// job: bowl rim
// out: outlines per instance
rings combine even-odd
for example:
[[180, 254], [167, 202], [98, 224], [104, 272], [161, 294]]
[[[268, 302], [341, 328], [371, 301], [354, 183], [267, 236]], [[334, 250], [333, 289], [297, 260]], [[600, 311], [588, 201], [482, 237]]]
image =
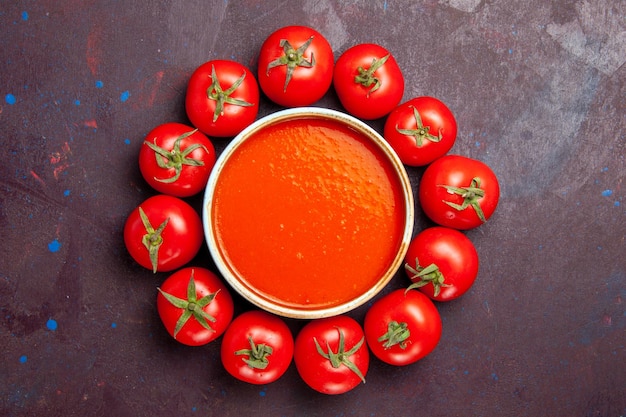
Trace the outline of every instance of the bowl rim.
[[[315, 319], [339, 315], [353, 310], [375, 297], [393, 278], [403, 262], [412, 236], [414, 224], [414, 198], [411, 184], [405, 167], [393, 149], [376, 130], [361, 120], [340, 111], [321, 107], [298, 107], [280, 110], [260, 118], [245, 128], [228, 143], [217, 159], [208, 180], [204, 193], [202, 207], [202, 221], [205, 238], [210, 254], [223, 279], [241, 296], [254, 305], [266, 311], [284, 317], [300, 319]], [[330, 119], [347, 125], [375, 144], [387, 158], [401, 185], [404, 204], [404, 227], [397, 254], [386, 271], [376, 284], [360, 295], [344, 303], [316, 309], [292, 307], [278, 304], [249, 290], [233, 272], [220, 252], [211, 219], [212, 215], [213, 196], [216, 185], [224, 166], [242, 143], [266, 126], [285, 121], [286, 120], [311, 119]]]

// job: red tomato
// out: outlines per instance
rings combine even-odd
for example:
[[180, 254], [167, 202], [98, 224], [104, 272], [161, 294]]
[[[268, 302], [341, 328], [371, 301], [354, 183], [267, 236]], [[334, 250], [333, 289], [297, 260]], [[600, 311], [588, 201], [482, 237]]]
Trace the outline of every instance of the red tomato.
[[216, 154], [212, 143], [204, 134], [199, 131], [180, 123], [166, 123], [158, 126], [148, 133], [139, 153], [139, 165], [142, 175], [148, 184], [158, 192], [179, 197], [187, 197], [197, 194], [205, 188], [208, 178], [216, 160]]
[[394, 57], [384, 47], [374, 44], [360, 44], [350, 48], [344, 52], [336, 62], [333, 75], [333, 85], [342, 104], [349, 113], [359, 118], [369, 120], [380, 118], [391, 112], [398, 104], [402, 98], [404, 91], [404, 77]]
[[312, 28], [301, 26], [288, 26], [277, 30], [266, 39], [261, 48], [258, 63], [258, 76], [261, 89], [271, 101], [283, 106], [290, 107], [306, 106], [314, 103], [323, 97], [328, 90], [332, 82], [334, 58], [331, 46], [323, 36]]
[[384, 296], [376, 301], [367, 312], [364, 321], [364, 330], [367, 343], [373, 354], [382, 361], [392, 365], [402, 366], [416, 362], [432, 352], [439, 342], [442, 331], [442, 322], [437, 309], [432, 301], [419, 291], [413, 290], [398, 289]]
[[157, 300], [157, 307], [158, 313], [166, 329], [172, 337], [182, 344], [193, 346], [198, 346], [206, 344], [223, 334], [232, 320], [234, 312], [233, 300], [226, 286], [217, 276], [207, 269], [196, 267], [187, 267], [177, 271], [167, 278], [158, 290]]
[[456, 155], [447, 155], [438, 159], [427, 167], [420, 181], [419, 190], [419, 200], [425, 214], [433, 221], [439, 225], [461, 230], [466, 230], [474, 228], [486, 222], [491, 216], [495, 210], [499, 200], [499, 183], [493, 171], [483, 162], [467, 157]]
[[246, 67], [237, 62], [225, 60], [213, 60], [203, 64], [194, 71], [188, 83], [185, 100], [186, 112], [192, 124], [205, 134], [217, 137], [228, 137], [236, 135], [255, 120], [258, 113], [260, 95], [258, 85], [254, 76]]
[[457, 298], [466, 292], [473, 284], [477, 275], [479, 266], [479, 259], [478, 254], [471, 240], [460, 231], [444, 227], [431, 227], [420, 232], [410, 243], [405, 259], [405, 271], [413, 283], [409, 288], [417, 288], [432, 299], [439, 301], [447, 301]]
[[327, 394], [339, 394], [344, 393], [356, 387], [359, 383], [364, 382], [369, 365], [369, 352], [366, 345], [363, 330], [357, 321], [347, 316], [340, 315], [332, 317], [314, 320], [309, 322], [301, 329], [296, 338], [295, 343], [294, 360], [298, 371], [303, 380], [314, 390]]
[[221, 359], [224, 367], [232, 376], [243, 381], [254, 384], [264, 384], [273, 382], [279, 378], [285, 373], [292, 361], [294, 349], [294, 340], [290, 330], [285, 322], [278, 317], [263, 311], [253, 310], [242, 313], [234, 319], [226, 331], [222, 340], [221, 351]]
[[457, 134], [457, 124], [453, 114], [444, 103], [434, 97], [416, 97], [400, 105], [389, 114], [385, 124], [383, 133], [384, 137], [396, 152], [404, 164], [411, 166], [423, 166], [446, 154], [454, 145]]
[[187, 203], [179, 198], [166, 195], [157, 195], [149, 198], [132, 211], [126, 221], [124, 229], [124, 240], [127, 250], [136, 262], [154, 272], [167, 272], [181, 267], [193, 259], [200, 249], [203, 242], [203, 231], [201, 219], [197, 212]]

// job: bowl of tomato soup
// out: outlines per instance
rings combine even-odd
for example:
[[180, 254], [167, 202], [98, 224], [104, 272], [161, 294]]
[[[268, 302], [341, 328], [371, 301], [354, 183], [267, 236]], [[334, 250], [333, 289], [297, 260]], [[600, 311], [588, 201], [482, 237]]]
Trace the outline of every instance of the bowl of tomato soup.
[[412, 190], [404, 166], [386, 141], [368, 125], [344, 113], [328, 109], [308, 107], [283, 110], [257, 120], [233, 139], [219, 156], [208, 182], [203, 204], [203, 223], [209, 251], [224, 279], [244, 298], [264, 310], [287, 317], [308, 319], [326, 317], [345, 313], [367, 302], [386, 286], [402, 264], [412, 234], [414, 219]]

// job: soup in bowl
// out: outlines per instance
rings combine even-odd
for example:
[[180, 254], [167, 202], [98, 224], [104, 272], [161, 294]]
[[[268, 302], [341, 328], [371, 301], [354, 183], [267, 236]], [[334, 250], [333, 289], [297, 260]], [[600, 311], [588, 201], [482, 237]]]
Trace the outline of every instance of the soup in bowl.
[[218, 158], [206, 188], [203, 205], [203, 223], [210, 253], [224, 279], [243, 297], [260, 308], [281, 316], [306, 319], [326, 317], [345, 313], [367, 302], [386, 286], [401, 265], [411, 238], [414, 220], [413, 197], [410, 183], [403, 165], [392, 149], [378, 133], [360, 120], [338, 111], [309, 107], [279, 111], [256, 121], [232, 140]]

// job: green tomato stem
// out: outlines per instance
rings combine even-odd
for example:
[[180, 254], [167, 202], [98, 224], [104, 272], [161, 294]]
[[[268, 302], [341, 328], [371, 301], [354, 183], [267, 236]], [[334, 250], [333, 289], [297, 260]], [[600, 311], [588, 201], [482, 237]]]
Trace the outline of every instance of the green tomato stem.
[[314, 340], [318, 354], [319, 354], [330, 361], [333, 368], [338, 368], [343, 365], [349, 368], [353, 372], [365, 383], [365, 379], [360, 369], [348, 358], [357, 352], [364, 342], [364, 337], [358, 342], [348, 351], [345, 350], [345, 337], [341, 329], [337, 328], [339, 335], [339, 343], [337, 353], [333, 352], [327, 340], [326, 345], [328, 352], [325, 352], [315, 337]]
[[416, 122], [416, 129], [401, 129], [396, 126], [396, 131], [401, 134], [414, 137], [417, 147], [423, 146], [425, 140], [431, 141], [436, 143], [441, 141], [443, 137], [440, 129], [437, 136], [430, 134], [430, 126], [424, 126], [421, 116], [418, 111], [416, 107], [412, 106], [413, 110], [414, 118]]
[[263, 344], [255, 344], [254, 340], [249, 335], [248, 340], [250, 345], [250, 349], [242, 349], [234, 352], [237, 355], [243, 355], [248, 357], [242, 359], [250, 368], [255, 369], [266, 369], [269, 364], [269, 357], [273, 352], [273, 347]]
[[391, 321], [388, 325], [387, 332], [380, 336], [377, 340], [382, 343], [384, 348], [388, 349], [398, 344], [401, 349], [406, 349], [407, 345], [406, 341], [410, 336], [410, 331], [406, 322]]
[[420, 288], [431, 283], [434, 289], [433, 294], [435, 297], [439, 295], [442, 287], [449, 287], [450, 285], [445, 283], [445, 277], [437, 265], [433, 263], [425, 267], [421, 266], [417, 257], [415, 259], [415, 266], [410, 265], [409, 263], [405, 263], [405, 270], [411, 274], [410, 278], [413, 282], [407, 289], [407, 291], [411, 289]]
[[367, 69], [360, 67], [357, 68], [358, 75], [355, 76], [354, 81], [355, 83], [360, 84], [367, 88], [371, 87], [367, 93], [367, 98], [372, 93], [377, 90], [381, 87], [381, 80], [374, 75], [377, 70], [382, 67], [389, 58], [391, 54], [389, 54], [380, 59], [373, 58], [371, 67]]
[[194, 271], [192, 268], [187, 289], [187, 298], [183, 299], [172, 295], [158, 288], [157, 289], [166, 299], [171, 304], [175, 307], [183, 310], [183, 311], [175, 326], [173, 336], [175, 340], [178, 333], [191, 317], [194, 317], [201, 326], [208, 330], [215, 331], [208, 323], [217, 321], [214, 317], [204, 311], [204, 308], [212, 302], [219, 292], [219, 290], [209, 294], [199, 299], [197, 297], [194, 275]]
[[220, 116], [224, 115], [224, 107], [225, 103], [246, 107], [254, 105], [244, 100], [243, 100], [230, 97], [233, 92], [239, 87], [245, 78], [246, 74], [246, 70], [227, 90], [223, 90], [219, 82], [214, 65], [212, 65], [212, 71], [210, 76], [212, 80], [211, 84], [207, 90], [207, 98], [211, 100], [215, 100], [216, 102], [213, 118], [213, 122], [216, 122]]
[[485, 195], [485, 190], [480, 188], [481, 182], [479, 177], [474, 177], [468, 187], [457, 187], [446, 185], [439, 185], [440, 187], [444, 187], [449, 193], [459, 195], [464, 199], [461, 205], [444, 200], [447, 205], [459, 211], [461, 211], [471, 206], [474, 210], [482, 223], [486, 222], [485, 216], [479, 202]]
[[286, 65], [286, 77], [283, 91], [286, 92], [288, 85], [292, 78], [294, 72], [297, 67], [311, 68], [315, 66], [315, 58], [312, 53], [310, 62], [304, 56], [304, 54], [314, 39], [312, 35], [307, 41], [297, 48], [293, 48], [287, 39], [281, 39], [279, 45], [283, 50], [284, 54], [267, 64], [266, 74], [269, 75], [270, 70], [276, 67]]
[[174, 143], [172, 150], [168, 150], [156, 144], [156, 137], [153, 143], [147, 141], [143, 141], [147, 146], [155, 152], [156, 163], [161, 168], [166, 169], [175, 168], [175, 175], [169, 178], [160, 178], [154, 177], [154, 180], [165, 183], [172, 183], [178, 180], [182, 171], [184, 165], [193, 166], [203, 166], [204, 162], [200, 160], [187, 157], [194, 151], [200, 148], [208, 153], [208, 149], [203, 144], [193, 144], [181, 151], [180, 145], [181, 141], [186, 138], [197, 132], [197, 128], [178, 136]]

